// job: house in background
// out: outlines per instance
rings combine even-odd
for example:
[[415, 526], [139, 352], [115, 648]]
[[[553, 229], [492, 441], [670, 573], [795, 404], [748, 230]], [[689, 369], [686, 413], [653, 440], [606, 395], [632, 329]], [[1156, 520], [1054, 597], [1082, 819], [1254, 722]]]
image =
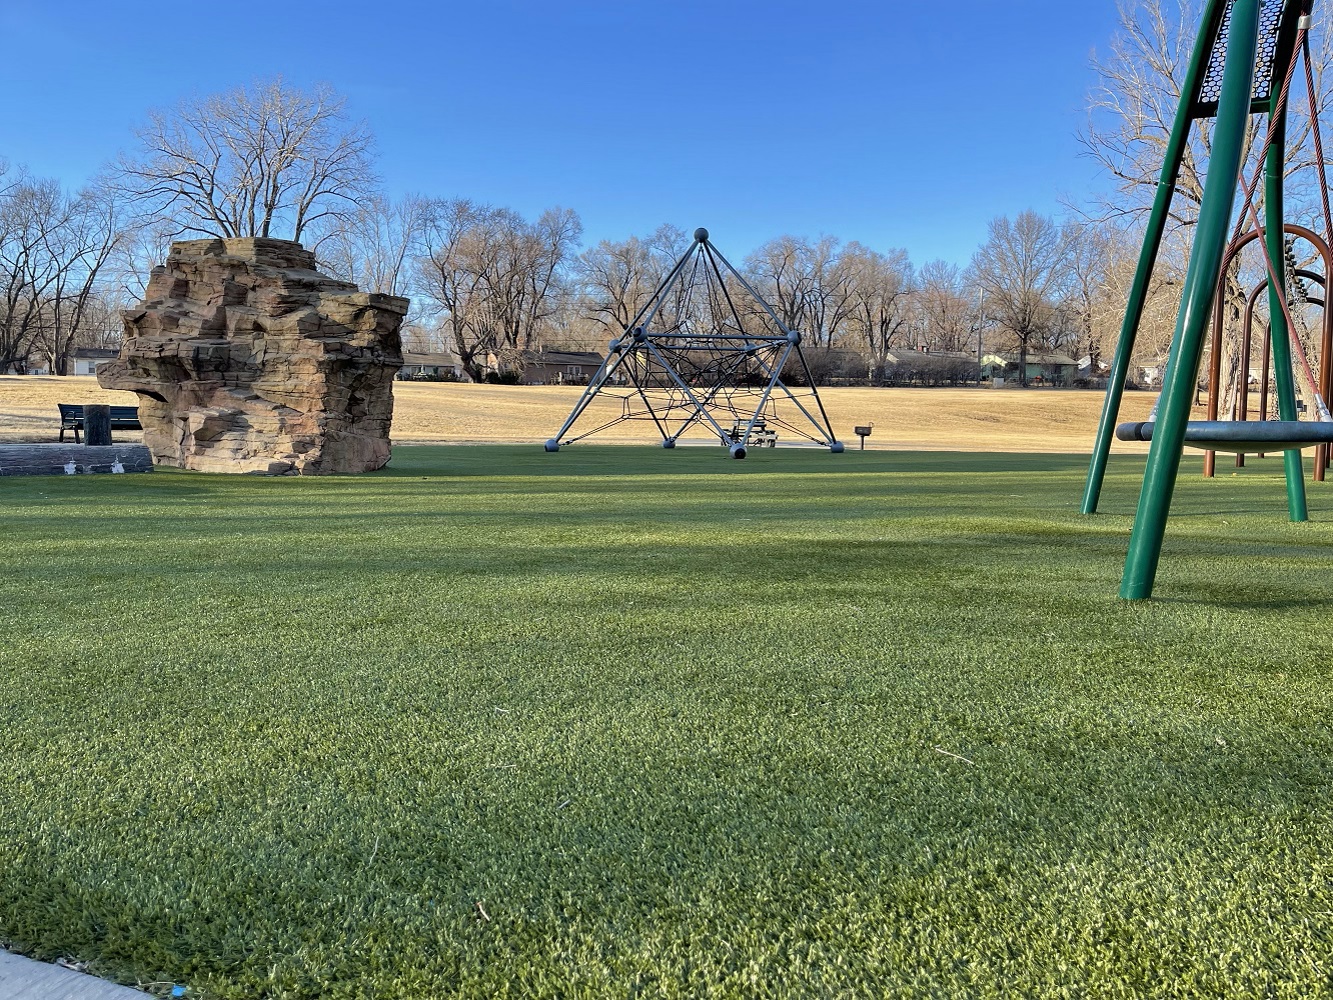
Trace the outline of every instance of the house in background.
[[521, 376], [521, 384], [536, 385], [586, 385], [603, 363], [603, 356], [595, 352], [544, 351], [527, 353], [524, 357], [524, 364]]
[[[1051, 353], [1029, 352], [1027, 356], [1026, 374], [1028, 385], [1070, 386], [1078, 375], [1078, 361], [1063, 354]], [[1019, 355], [1016, 351], [985, 355], [982, 360], [982, 378], [987, 379], [1001, 379], [998, 384], [1019, 383]]]
[[1095, 362], [1090, 354], [1082, 356], [1077, 362], [1076, 385], [1080, 387], [1102, 389], [1106, 387], [1106, 383], [1111, 367], [1109, 363], [1099, 360]]
[[978, 382], [979, 365], [975, 355], [965, 351], [935, 351], [894, 348], [886, 353], [882, 372], [884, 383], [890, 384], [934, 386], [941, 385], [960, 385]]
[[452, 353], [421, 353], [403, 352], [403, 364], [396, 377], [400, 380], [434, 381], [463, 380], [463, 370], [459, 358]]
[[25, 361], [12, 361], [6, 366], [0, 368], [0, 375], [50, 375], [49, 362], [45, 355], [33, 352]]
[[[803, 355], [817, 385], [866, 385], [870, 383], [873, 364], [863, 351], [843, 348], [817, 347], [803, 347]], [[799, 384], [804, 375], [797, 360], [793, 357], [788, 359], [788, 365], [783, 374], [784, 381], [790, 384]]]
[[1143, 365], [1139, 365], [1135, 371], [1134, 381], [1139, 385], [1151, 389], [1159, 388], [1164, 376], [1167, 360], [1166, 356], [1161, 356]]
[[70, 375], [95, 375], [97, 368], [119, 357], [119, 351], [114, 349], [84, 348], [76, 348], [71, 357]]

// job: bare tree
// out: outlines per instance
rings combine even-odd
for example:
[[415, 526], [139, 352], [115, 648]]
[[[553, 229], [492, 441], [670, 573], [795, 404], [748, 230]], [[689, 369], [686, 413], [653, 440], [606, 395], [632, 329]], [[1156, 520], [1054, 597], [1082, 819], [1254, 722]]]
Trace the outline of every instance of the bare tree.
[[443, 329], [471, 379], [482, 380], [492, 354], [502, 366], [519, 365], [525, 353], [534, 347], [553, 310], [556, 287], [582, 233], [577, 214], [565, 209], [549, 209], [533, 224], [511, 210], [479, 206], [464, 200], [430, 202], [427, 207], [421, 248], [415, 263], [421, 289], [437, 303]]
[[824, 235], [818, 242], [810, 246], [808, 257], [812, 278], [807, 304], [808, 319], [806, 330], [814, 336], [815, 343], [829, 347], [837, 340], [845, 325], [854, 306], [851, 294], [853, 271], [843, 264], [847, 260], [846, 248], [842, 248], [839, 239]]
[[906, 251], [898, 248], [881, 254], [853, 241], [843, 251], [841, 266], [846, 275], [849, 305], [847, 312], [846, 333], [867, 355], [879, 379], [882, 374], [889, 350], [900, 343], [911, 328], [915, 312], [915, 275]]
[[484, 374], [488, 352], [498, 346], [497, 331], [488, 323], [484, 305], [487, 276], [493, 268], [489, 252], [490, 210], [466, 200], [434, 201], [428, 203], [421, 250], [415, 261], [418, 272], [418, 285], [431, 296], [439, 311], [439, 329], [459, 358], [461, 366], [474, 381], [480, 381]]
[[582, 237], [582, 221], [573, 209], [553, 208], [544, 211], [534, 224], [525, 224], [518, 239], [514, 241], [512, 264], [522, 275], [521, 292], [514, 300], [516, 307], [508, 324], [511, 340], [527, 351], [537, 343], [545, 325], [552, 317], [558, 297], [557, 293]]
[[[1119, 0], [1120, 28], [1105, 55], [1093, 61], [1100, 80], [1089, 99], [1089, 122], [1081, 138], [1089, 154], [1106, 169], [1115, 182], [1114, 190], [1095, 200], [1089, 215], [1098, 220], [1128, 220], [1130, 233], [1139, 228], [1154, 198], [1203, 6], [1199, 0]], [[1317, 17], [1311, 30], [1310, 63], [1314, 85], [1313, 101], [1307, 100], [1299, 73], [1288, 98], [1286, 213], [1288, 221], [1301, 222], [1318, 231], [1324, 229], [1319, 194], [1324, 172], [1314, 155], [1312, 121], [1328, 118], [1333, 102], [1327, 70], [1333, 63], [1333, 36]], [[1177, 191], [1157, 268], [1170, 274], [1185, 270], [1202, 192], [1202, 177], [1211, 153], [1213, 120], [1205, 118], [1195, 122], [1177, 179]], [[1233, 375], [1238, 371], [1239, 333], [1249, 279], [1242, 266], [1224, 276], [1224, 369]], [[1266, 117], [1253, 116], [1249, 123], [1248, 149], [1242, 176], [1253, 179], [1262, 151]], [[1163, 338], [1146, 315], [1135, 355], [1156, 362], [1165, 349]], [[1174, 301], [1178, 288], [1170, 288], [1161, 303]], [[1238, 391], [1236, 379], [1229, 377], [1228, 393]], [[1262, 185], [1255, 198], [1262, 201]]]
[[849, 308], [847, 272], [839, 267], [841, 257], [839, 240], [825, 235], [815, 242], [786, 234], [769, 241], [748, 256], [745, 261], [747, 276], [774, 308], [779, 318], [789, 329], [801, 331], [809, 337], [813, 346], [830, 347], [846, 319]]
[[126, 306], [141, 301], [144, 297], [153, 268], [161, 264], [169, 253], [170, 245], [175, 236], [179, 235], [177, 227], [170, 219], [136, 216], [127, 220], [127, 225], [108, 262], [105, 273], [107, 294], [119, 298]]
[[46, 234], [44, 250], [53, 263], [54, 279], [49, 285], [43, 306], [38, 342], [48, 359], [51, 372], [58, 375], [68, 374], [70, 358], [76, 346], [85, 346], [90, 320], [105, 321], [101, 315], [103, 272], [125, 233], [120, 207], [111, 191], [103, 187], [92, 187], [63, 203]]
[[8, 185], [0, 202], [0, 311], [0, 371], [25, 370], [41, 327], [43, 309], [50, 289], [59, 276], [59, 261], [48, 252], [53, 232], [63, 224], [66, 207], [60, 185], [54, 181], [33, 181], [21, 175]]
[[1030, 350], [1041, 345], [1057, 324], [1056, 308], [1066, 291], [1069, 240], [1053, 219], [1029, 210], [1019, 214], [1015, 220], [1000, 216], [989, 223], [987, 240], [974, 256], [971, 267], [984, 294], [988, 313], [1008, 334], [1019, 352], [1019, 385], [1027, 386], [1027, 359]]
[[[1080, 138], [1085, 149], [1116, 180], [1116, 194], [1100, 204], [1105, 217], [1146, 211], [1153, 199], [1181, 94], [1200, 14], [1198, 0], [1178, 0], [1168, 8], [1168, 0], [1119, 1], [1120, 29], [1111, 41], [1108, 53], [1092, 62], [1099, 80], [1089, 99], [1089, 120]], [[1206, 164], [1211, 146], [1211, 122], [1202, 119], [1186, 152], [1177, 181], [1179, 194], [1173, 217], [1179, 225], [1193, 225], [1202, 194], [1201, 167]]]
[[746, 272], [759, 291], [774, 308], [780, 320], [790, 329], [799, 329], [805, 324], [808, 296], [812, 279], [806, 260], [808, 243], [794, 236], [783, 236], [769, 241], [747, 257], [744, 263]]
[[1103, 344], [1097, 333], [1095, 320], [1108, 286], [1107, 269], [1113, 262], [1112, 252], [1114, 244], [1108, 233], [1109, 227], [1090, 222], [1072, 222], [1067, 225], [1069, 286], [1065, 303], [1068, 319], [1058, 327], [1069, 336], [1069, 348], [1075, 358], [1088, 357], [1091, 369], [1095, 371], [1103, 353]]
[[122, 315], [125, 305], [113, 286], [98, 284], [83, 305], [75, 346], [102, 349], [118, 350], [123, 342], [124, 329]]
[[919, 272], [918, 302], [924, 321], [924, 331], [931, 350], [950, 351], [968, 351], [976, 342], [974, 298], [969, 298], [963, 271], [958, 266], [942, 260], [934, 260], [923, 265]]
[[[1102, 219], [1144, 214], [1153, 201], [1202, 13], [1201, 0], [1118, 0], [1120, 26], [1106, 53], [1092, 61], [1099, 80], [1089, 98], [1089, 119], [1080, 139], [1086, 150], [1115, 179], [1117, 191], [1099, 201], [1097, 215]], [[1177, 196], [1172, 205], [1172, 218], [1178, 226], [1193, 226], [1202, 194], [1202, 175], [1211, 154], [1213, 119], [1197, 120], [1177, 178]], [[1288, 174], [1295, 174], [1314, 163], [1308, 102], [1292, 97], [1289, 101]], [[1316, 117], [1324, 117], [1333, 102], [1333, 96], [1324, 82], [1326, 68], [1333, 62], [1333, 36], [1321, 31], [1313, 39], [1311, 63], [1316, 81]], [[1259, 118], [1250, 118], [1251, 139], [1246, 174], [1251, 172], [1263, 145], [1252, 141], [1262, 124]], [[1315, 206], [1312, 200], [1304, 209], [1312, 214]], [[1299, 183], [1292, 186], [1293, 194], [1302, 189]]]
[[226, 93], [186, 101], [170, 112], [154, 111], [138, 133], [142, 148], [139, 158], [123, 157], [119, 163], [120, 184], [156, 214], [174, 220], [180, 233], [226, 238], [279, 236], [301, 241], [312, 227], [329, 218], [348, 214], [374, 184], [371, 156], [373, 141], [367, 125], [347, 121], [344, 99], [324, 84], [308, 92], [285, 85], [280, 77]]
[[409, 262], [423, 235], [428, 206], [426, 199], [413, 195], [394, 201], [376, 193], [365, 198], [350, 212], [333, 219], [318, 242], [321, 265], [330, 272], [354, 282], [363, 290], [395, 295], [407, 295], [411, 268]]
[[648, 238], [632, 237], [618, 242], [604, 240], [582, 253], [574, 264], [574, 273], [581, 287], [581, 310], [606, 333], [618, 334], [624, 331], [653, 294], [687, 246], [687, 235], [676, 226], [662, 225]]
[[0, 156], [0, 199], [5, 198], [21, 180], [24, 175], [23, 171], [16, 171], [7, 158]]
[[101, 326], [106, 264], [126, 231], [114, 198], [106, 188], [93, 186], [76, 196], [67, 195], [55, 180], [37, 181], [23, 177], [0, 188], [0, 371], [26, 368], [29, 358], [38, 352], [45, 355], [52, 373], [65, 375], [73, 348], [85, 345], [91, 320]]

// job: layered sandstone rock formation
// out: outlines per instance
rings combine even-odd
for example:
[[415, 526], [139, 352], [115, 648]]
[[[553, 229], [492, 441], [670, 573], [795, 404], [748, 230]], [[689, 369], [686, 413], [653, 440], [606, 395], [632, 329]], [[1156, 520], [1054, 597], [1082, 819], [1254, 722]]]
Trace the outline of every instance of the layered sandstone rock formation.
[[259, 238], [174, 242], [165, 265], [154, 268], [143, 304], [123, 313], [125, 339], [119, 359], [98, 369], [101, 386], [138, 392], [144, 440], [157, 463], [202, 471], [280, 474], [330, 474], [364, 472], [382, 467], [389, 460], [393, 378], [402, 364], [399, 328], [408, 308], [408, 299], [358, 291], [355, 285], [317, 273], [314, 255], [293, 242]]

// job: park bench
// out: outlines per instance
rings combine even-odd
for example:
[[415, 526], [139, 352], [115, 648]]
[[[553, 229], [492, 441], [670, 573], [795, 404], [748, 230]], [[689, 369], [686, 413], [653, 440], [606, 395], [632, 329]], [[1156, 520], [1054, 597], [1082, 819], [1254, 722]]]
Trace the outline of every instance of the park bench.
[[[776, 447], [777, 435], [776, 430], [769, 428], [763, 419], [755, 422], [749, 438], [749, 443], [755, 447], [769, 446]], [[732, 442], [739, 442], [744, 434], [745, 424], [737, 422], [728, 434]]]
[[[75, 443], [81, 443], [81, 434], [84, 429], [84, 406], [80, 404], [58, 404], [61, 419], [59, 440], [63, 442], [66, 430], [73, 430]], [[111, 430], [142, 430], [137, 406], [109, 406]]]

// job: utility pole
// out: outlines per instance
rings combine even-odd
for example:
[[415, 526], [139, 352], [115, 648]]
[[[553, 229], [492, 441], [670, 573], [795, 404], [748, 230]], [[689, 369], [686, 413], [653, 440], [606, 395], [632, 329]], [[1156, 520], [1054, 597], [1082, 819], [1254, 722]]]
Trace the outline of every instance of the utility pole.
[[982, 361], [983, 355], [983, 345], [982, 341], [985, 322], [984, 304], [984, 290], [978, 286], [976, 298], [977, 333], [978, 386], [981, 382]]

